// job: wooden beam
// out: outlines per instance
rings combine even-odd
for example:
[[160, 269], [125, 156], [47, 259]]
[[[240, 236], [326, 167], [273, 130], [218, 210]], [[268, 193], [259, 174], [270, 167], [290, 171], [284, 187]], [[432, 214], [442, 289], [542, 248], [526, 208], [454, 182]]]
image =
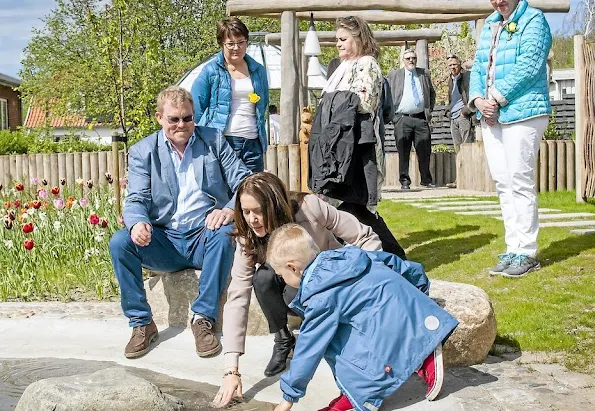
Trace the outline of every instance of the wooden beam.
[[[373, 31], [374, 37], [378, 43], [389, 42], [408, 41], [427, 40], [433, 42], [441, 40], [443, 31], [439, 29], [416, 29], [412, 30], [395, 30]], [[336, 42], [336, 31], [317, 31], [316, 33], [320, 42]], [[265, 36], [265, 43], [270, 44], [277, 45], [281, 44], [282, 33], [270, 33]], [[305, 40], [307, 32], [305, 31], [299, 31], [299, 38], [301, 41]]]
[[575, 178], [576, 202], [579, 203], [585, 202], [586, 168], [584, 153], [584, 149], [587, 133], [588, 110], [587, 103], [587, 81], [584, 51], [585, 40], [583, 35], [574, 35], [574, 54], [575, 76], [575, 168], [576, 174]]
[[[399, 47], [405, 45], [405, 41], [378, 41], [379, 46], [395, 46]], [[320, 42], [320, 46], [323, 47], [336, 47], [336, 42]], [[428, 41], [428, 43], [434, 43], [437, 41]], [[408, 45], [412, 45], [412, 41], [409, 41]]]
[[[465, 14], [492, 13], [493, 9], [488, 1], [462, 0], [454, 2], [446, 0], [418, 0], [413, 2], [409, 0], [279, 0], [272, 2], [268, 0], [228, 0], [226, 5], [228, 15], [262, 15], [268, 13], [279, 13], [289, 10], [297, 12], [333, 11], [356, 10], [371, 10], [394, 11], [433, 14]], [[570, 9], [570, 0], [530, 0], [531, 5], [545, 12], [560, 12], [567, 13]]]
[[[282, 14], [281, 25], [283, 43], [288, 46], [282, 48], [281, 53], [281, 83], [280, 104], [281, 108], [280, 113], [280, 133], [279, 146], [285, 146], [296, 143], [297, 139], [297, 112], [298, 96], [299, 72], [298, 63], [295, 50], [297, 29], [296, 31], [297, 22], [294, 12], [286, 11]], [[284, 180], [285, 184], [289, 182]]]
[[[432, 14], [384, 11], [371, 11], [351, 10], [349, 11], [320, 11], [314, 13], [314, 19], [318, 21], [335, 21], [338, 17], [353, 16], [357, 16], [372, 24], [390, 24], [394, 25], [417, 24], [446, 23], [453, 22], [472, 21], [477, 19], [486, 17], [490, 13], [468, 14]], [[296, 14], [299, 20], [310, 20], [310, 12], [298, 12]], [[263, 17], [280, 18], [280, 14], [275, 13], [263, 14]]]

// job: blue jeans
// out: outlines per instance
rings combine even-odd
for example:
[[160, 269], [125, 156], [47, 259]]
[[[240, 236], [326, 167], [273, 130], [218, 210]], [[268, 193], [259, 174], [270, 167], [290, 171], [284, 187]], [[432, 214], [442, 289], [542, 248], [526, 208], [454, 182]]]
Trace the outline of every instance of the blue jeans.
[[230, 234], [234, 225], [226, 225], [217, 230], [210, 230], [202, 226], [186, 233], [182, 233], [172, 229], [153, 227], [150, 245], [141, 247], [134, 244], [127, 229], [118, 230], [110, 239], [110, 252], [114, 271], [120, 287], [122, 309], [128, 319], [131, 327], [146, 325], [152, 321], [151, 309], [147, 301], [142, 276], [142, 267], [157, 271], [173, 272], [188, 268], [196, 268], [202, 270], [198, 286], [198, 296], [191, 305], [192, 311], [214, 322], [218, 316], [220, 296], [227, 283], [233, 262], [234, 248]]
[[249, 169], [254, 173], [264, 171], [264, 154], [259, 139], [247, 139], [242, 137], [230, 136], [226, 136], [226, 139], [237, 156], [246, 166]]

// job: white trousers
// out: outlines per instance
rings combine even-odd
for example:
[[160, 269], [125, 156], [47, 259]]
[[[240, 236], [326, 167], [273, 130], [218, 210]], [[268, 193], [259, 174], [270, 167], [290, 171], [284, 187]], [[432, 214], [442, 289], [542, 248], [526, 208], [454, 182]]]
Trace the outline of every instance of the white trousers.
[[504, 222], [507, 253], [526, 254], [534, 258], [537, 251], [537, 239], [539, 228], [538, 212], [535, 177], [538, 152], [541, 140], [548, 123], [548, 116], [542, 116], [511, 124], [498, 124], [489, 127], [482, 118], [481, 123], [483, 140], [490, 173], [495, 182]]

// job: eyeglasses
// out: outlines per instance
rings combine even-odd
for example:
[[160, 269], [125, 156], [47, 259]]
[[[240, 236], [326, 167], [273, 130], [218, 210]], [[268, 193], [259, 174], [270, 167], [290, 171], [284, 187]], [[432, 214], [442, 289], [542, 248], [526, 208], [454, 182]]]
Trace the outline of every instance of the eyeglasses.
[[172, 125], [177, 124], [181, 121], [184, 123], [188, 123], [193, 121], [194, 120], [194, 116], [193, 115], [189, 115], [181, 118], [179, 117], [171, 117], [167, 116], [166, 119], [168, 122], [168, 123]]
[[235, 42], [227, 42], [223, 43], [227, 49], [231, 50], [235, 49], [236, 45], [239, 49], [240, 48], [244, 47], [247, 43], [246, 39], [241, 41]]
[[405, 57], [404, 60], [412, 61], [416, 61], [417, 59], [417, 57]]

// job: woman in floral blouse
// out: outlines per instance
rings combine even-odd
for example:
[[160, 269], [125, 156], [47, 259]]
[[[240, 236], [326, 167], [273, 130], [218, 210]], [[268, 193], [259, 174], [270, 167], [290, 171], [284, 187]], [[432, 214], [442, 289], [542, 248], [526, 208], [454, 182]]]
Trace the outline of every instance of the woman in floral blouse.
[[[358, 154], [365, 159], [365, 153], [369, 152], [368, 161], [364, 161], [364, 170], [368, 184], [369, 192], [377, 188], [377, 198], [372, 199], [367, 205], [344, 202], [330, 201], [340, 210], [348, 212], [356, 216], [361, 223], [370, 226], [378, 235], [382, 242], [383, 250], [405, 259], [405, 253], [376, 210], [377, 201], [380, 196], [380, 187], [383, 180], [384, 157], [380, 135], [380, 123], [382, 119], [378, 114], [378, 109], [382, 101], [383, 77], [381, 70], [376, 60], [380, 50], [366, 21], [355, 16], [336, 19], [336, 34], [338, 54], [341, 62], [327, 80], [323, 93], [329, 93], [337, 91], [350, 91], [356, 94], [360, 100], [358, 112], [372, 127], [360, 127], [360, 132], [358, 144]], [[369, 177], [372, 173], [376, 181], [369, 183]], [[375, 168], [375, 173], [366, 172], [366, 168]]]

